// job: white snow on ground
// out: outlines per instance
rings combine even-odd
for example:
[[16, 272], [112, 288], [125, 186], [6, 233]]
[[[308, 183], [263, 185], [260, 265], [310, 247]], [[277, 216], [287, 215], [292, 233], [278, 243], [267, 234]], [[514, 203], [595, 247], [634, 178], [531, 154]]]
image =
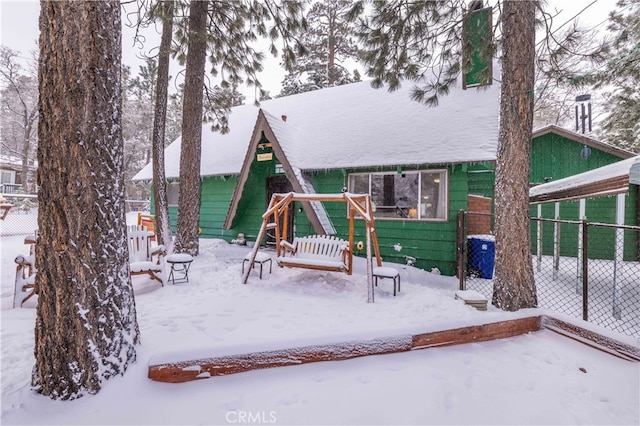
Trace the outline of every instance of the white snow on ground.
[[[273, 273], [253, 271], [246, 286], [241, 283], [242, 260], [251, 249], [216, 240], [201, 240], [201, 255], [194, 260], [187, 283], [162, 287], [143, 276], [133, 277], [142, 343], [138, 350], [138, 361], [124, 376], [108, 380], [99, 394], [74, 401], [52, 401], [31, 391], [29, 383], [33, 362], [34, 302], [28, 301], [24, 308], [11, 310], [16, 255], [27, 250], [22, 237], [2, 237], [2, 283], [1, 368], [2, 424], [479, 424], [640, 424], [640, 365], [610, 355], [548, 331], [495, 341], [338, 361], [254, 371], [180, 384], [155, 383], [146, 377], [149, 360], [180, 356], [195, 358], [210, 352], [224, 353], [327, 342], [375, 336], [398, 336], [541, 313], [537, 309], [508, 314], [491, 307], [484, 313], [455, 300], [456, 279], [398, 265], [402, 277], [401, 292], [393, 298], [392, 280], [379, 280], [375, 303], [367, 304], [365, 260], [356, 258], [354, 275], [277, 267], [274, 262]], [[598, 328], [601, 333], [638, 347], [638, 340]]]

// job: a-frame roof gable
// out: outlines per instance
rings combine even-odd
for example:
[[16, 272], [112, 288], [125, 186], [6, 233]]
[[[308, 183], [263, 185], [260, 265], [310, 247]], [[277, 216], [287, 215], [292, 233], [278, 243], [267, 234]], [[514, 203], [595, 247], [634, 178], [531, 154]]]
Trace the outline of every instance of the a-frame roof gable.
[[[245, 157], [240, 172], [227, 214], [224, 225], [224, 229], [231, 229], [244, 188], [249, 175], [250, 169], [255, 157], [256, 151], [263, 132], [265, 136], [271, 144], [275, 155], [284, 169], [286, 177], [290, 181], [295, 192], [306, 193], [307, 189], [303, 187], [297, 178], [297, 174], [282, 146], [282, 139], [287, 139], [287, 133], [291, 134], [294, 133], [294, 129], [289, 129], [284, 120], [285, 117], [280, 121], [260, 108]], [[303, 207], [316, 233], [321, 234], [325, 232], [316, 212], [308, 203], [303, 203]]]

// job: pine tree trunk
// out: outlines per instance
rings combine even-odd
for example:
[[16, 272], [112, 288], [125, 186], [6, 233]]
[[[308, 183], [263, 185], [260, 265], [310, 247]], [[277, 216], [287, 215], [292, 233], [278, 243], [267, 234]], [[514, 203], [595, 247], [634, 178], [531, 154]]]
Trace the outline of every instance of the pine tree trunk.
[[198, 255], [199, 249], [199, 241], [200, 181], [201, 147], [203, 103], [204, 77], [206, 58], [206, 33], [208, 1], [201, 1], [195, 0], [190, 2], [188, 53], [187, 51], [185, 78], [180, 166], [180, 187], [175, 251], [188, 253], [194, 256]]
[[496, 248], [493, 305], [509, 311], [538, 306], [531, 257], [529, 206], [530, 144], [532, 134], [535, 43], [535, 1], [505, 1], [503, 5], [502, 17], [503, 43], [501, 107], [498, 151], [497, 157], [495, 206], [496, 218], [495, 228]]
[[72, 399], [99, 391], [104, 380], [124, 373], [130, 363], [135, 361], [139, 332], [129, 271], [124, 196], [123, 142], [121, 132], [121, 25], [119, 0], [105, 1], [42, 1], [40, 18], [39, 106], [41, 113], [38, 128], [39, 237], [36, 252], [38, 302], [35, 329], [35, 364], [32, 375], [32, 384], [37, 391], [54, 399]]
[[173, 25], [174, 4], [172, 0], [162, 1], [159, 6], [162, 17], [162, 34], [158, 62], [152, 143], [153, 161], [154, 209], [155, 213], [157, 239], [158, 243], [164, 245], [168, 253], [173, 252], [173, 246], [169, 218], [164, 154], [169, 76], [169, 70]]

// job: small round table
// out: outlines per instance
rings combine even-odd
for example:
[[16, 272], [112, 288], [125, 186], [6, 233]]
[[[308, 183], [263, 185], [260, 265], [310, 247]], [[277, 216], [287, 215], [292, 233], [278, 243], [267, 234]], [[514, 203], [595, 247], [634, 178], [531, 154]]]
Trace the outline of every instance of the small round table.
[[[170, 254], [166, 258], [167, 263], [170, 264], [171, 268], [170, 274], [167, 281], [171, 281], [174, 285], [177, 283], [188, 282], [188, 272], [193, 259], [191, 255], [184, 253]], [[176, 273], [180, 275], [176, 278]]]

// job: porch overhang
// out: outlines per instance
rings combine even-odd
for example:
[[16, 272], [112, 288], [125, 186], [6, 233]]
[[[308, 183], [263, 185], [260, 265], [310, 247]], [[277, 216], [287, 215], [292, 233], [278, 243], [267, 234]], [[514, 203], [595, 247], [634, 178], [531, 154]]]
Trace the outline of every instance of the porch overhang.
[[532, 187], [529, 192], [531, 204], [547, 203], [621, 194], [628, 192], [630, 185], [640, 185], [640, 155], [613, 164], [576, 175]]

